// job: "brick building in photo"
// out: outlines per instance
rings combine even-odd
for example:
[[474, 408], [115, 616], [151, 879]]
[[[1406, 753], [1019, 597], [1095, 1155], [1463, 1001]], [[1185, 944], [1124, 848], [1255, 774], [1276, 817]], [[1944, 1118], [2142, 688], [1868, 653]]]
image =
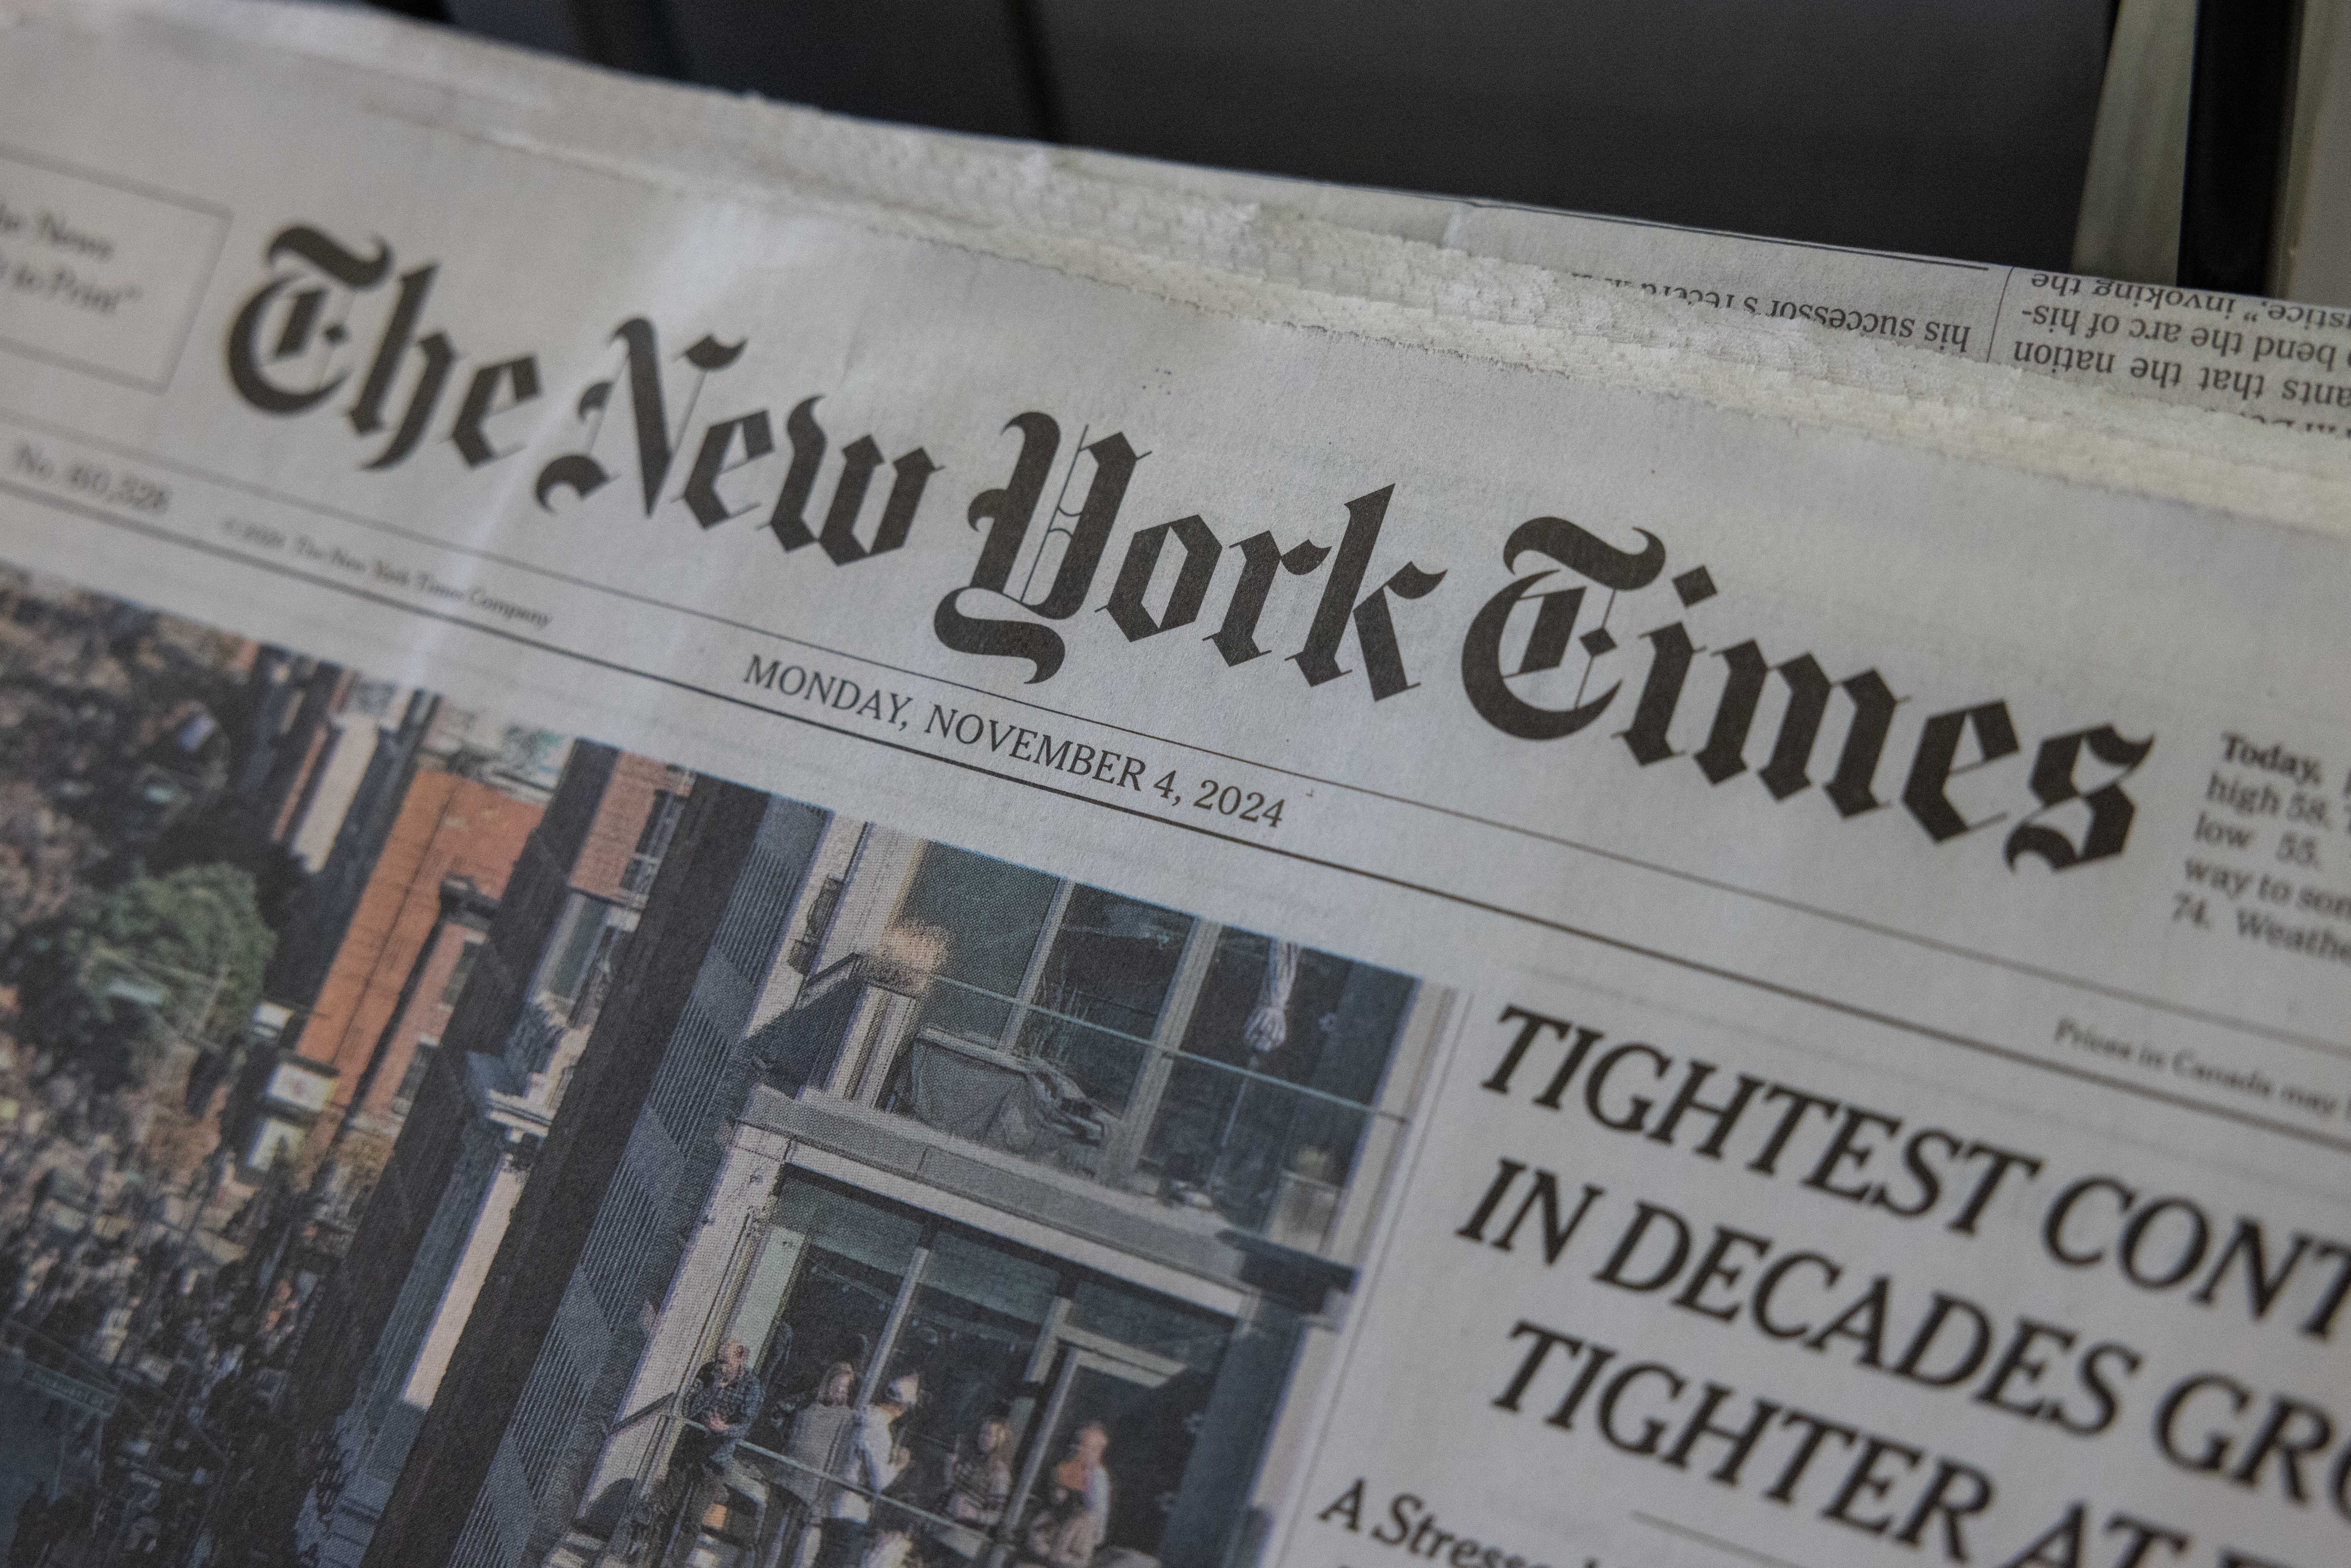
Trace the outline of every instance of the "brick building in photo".
[[410, 781], [308, 1016], [287, 1032], [273, 1078], [304, 1076], [317, 1103], [307, 1120], [266, 1105], [237, 1153], [248, 1173], [266, 1172], [283, 1151], [298, 1186], [320, 1181], [334, 1197], [320, 1217], [331, 1228], [390, 1151], [416, 1086], [409, 1075], [420, 1054], [436, 1048], [477, 943], [523, 846], [543, 814], [542, 804], [486, 783], [443, 771], [420, 769]]
[[282, 1019], [314, 1003], [423, 752], [427, 736], [442, 706], [438, 696], [275, 647], [263, 647], [253, 660], [246, 680], [252, 730], [231, 788], [260, 834], [286, 851], [307, 876], [271, 966], [265, 994]]
[[690, 773], [585, 742], [575, 744], [543, 819], [524, 845], [492, 918], [466, 936], [466, 983], [435, 1051], [417, 1055], [407, 1071], [412, 1103], [344, 1260], [322, 1286], [292, 1379], [306, 1488], [287, 1526], [321, 1565], [356, 1564], [445, 1371], [611, 984], [616, 956], [637, 920], [695, 785]]

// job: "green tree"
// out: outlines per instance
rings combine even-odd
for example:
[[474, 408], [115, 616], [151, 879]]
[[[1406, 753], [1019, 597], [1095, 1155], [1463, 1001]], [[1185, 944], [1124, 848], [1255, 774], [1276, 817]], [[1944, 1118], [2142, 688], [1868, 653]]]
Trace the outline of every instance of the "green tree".
[[255, 879], [244, 869], [215, 863], [183, 867], [160, 876], [141, 874], [102, 894], [78, 899], [63, 913], [20, 936], [11, 966], [19, 988], [20, 1033], [27, 1041], [84, 1069], [101, 1090], [120, 1087], [151, 1072], [174, 1039], [207, 1050], [227, 1047], [240, 1036], [260, 996], [262, 977], [277, 940], [258, 912]]

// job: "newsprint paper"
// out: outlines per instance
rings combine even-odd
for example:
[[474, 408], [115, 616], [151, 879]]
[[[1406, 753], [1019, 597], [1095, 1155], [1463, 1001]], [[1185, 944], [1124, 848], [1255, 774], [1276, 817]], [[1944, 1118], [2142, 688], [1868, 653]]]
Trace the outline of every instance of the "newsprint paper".
[[2351, 1531], [2351, 316], [2322, 308], [1307, 186], [897, 130], [601, 75], [373, 18], [282, 5], [31, 4], [0, 16], [0, 1492], [13, 1563], [405, 1568], [2343, 1568]]

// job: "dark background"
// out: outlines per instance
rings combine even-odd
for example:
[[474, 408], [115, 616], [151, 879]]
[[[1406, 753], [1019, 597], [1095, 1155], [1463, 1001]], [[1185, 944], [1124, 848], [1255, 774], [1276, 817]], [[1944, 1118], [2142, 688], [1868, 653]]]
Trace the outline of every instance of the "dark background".
[[[2117, 0], [384, 0], [392, 8], [624, 69], [747, 91], [864, 117], [1293, 176], [1581, 210], [1843, 245], [2064, 269], [2068, 265]], [[2179, 281], [2260, 292], [2267, 262], [2295, 0], [2204, 0]]]

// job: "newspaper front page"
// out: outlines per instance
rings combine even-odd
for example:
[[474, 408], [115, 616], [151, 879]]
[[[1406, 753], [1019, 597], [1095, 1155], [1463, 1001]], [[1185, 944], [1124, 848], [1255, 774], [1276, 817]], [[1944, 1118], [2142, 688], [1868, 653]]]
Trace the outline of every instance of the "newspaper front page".
[[26, 7], [0, 29], [0, 1496], [19, 1562], [795, 1568], [2325, 1568], [2351, 1545], [2351, 545], [2341, 320], [2294, 307], [1260, 181], [886, 129], [616, 78], [350, 15], [183, 5]]

